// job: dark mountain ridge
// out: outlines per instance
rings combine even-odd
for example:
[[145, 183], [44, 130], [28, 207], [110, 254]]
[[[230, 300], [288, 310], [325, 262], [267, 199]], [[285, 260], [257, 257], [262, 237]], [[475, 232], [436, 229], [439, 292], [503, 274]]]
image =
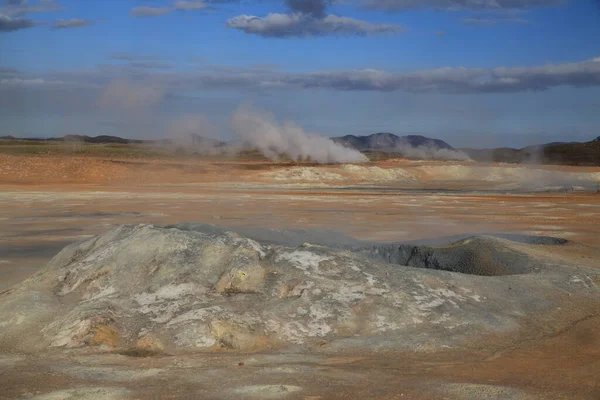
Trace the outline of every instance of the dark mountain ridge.
[[582, 166], [600, 166], [600, 137], [588, 142], [555, 142], [544, 144], [529, 146], [520, 149], [510, 148], [477, 149], [469, 148], [459, 149], [470, 156], [471, 160], [483, 162], [493, 162], [543, 164], [573, 165]]
[[[366, 154], [372, 159], [388, 158], [392, 154], [409, 158], [440, 159], [470, 159], [480, 162], [528, 163], [590, 166], [600, 166], [600, 136], [588, 142], [554, 142], [524, 147], [519, 149], [507, 147], [486, 149], [466, 148], [454, 148], [444, 141], [419, 135], [398, 136], [391, 133], [381, 132], [365, 136], [348, 135], [340, 137], [332, 137], [331, 140], [343, 146], [353, 148]], [[211, 148], [227, 148], [228, 143], [196, 134], [192, 134], [185, 138], [173, 139], [143, 140], [122, 138], [117, 136], [103, 135], [93, 137], [86, 135], [69, 134], [59, 138], [18, 138], [10, 135], [0, 136], [0, 140], [62, 142], [80, 142], [96, 144], [149, 144], [178, 145], [181, 141], [202, 147]], [[464, 157], [454, 157], [458, 155], [464, 155]]]
[[62, 137], [42, 138], [18, 138], [10, 135], [4, 136], [0, 136], [0, 140], [10, 140], [52, 142], [79, 142], [97, 144], [177, 144], [181, 142], [188, 144], [203, 145], [215, 147], [225, 146], [226, 143], [215, 139], [207, 138], [194, 133], [188, 136], [174, 139], [138, 140], [140, 139], [129, 139], [116, 136], [105, 135], [93, 136], [74, 134], [68, 134]]
[[388, 151], [392, 152], [410, 147], [411, 148], [424, 147], [437, 150], [442, 149], [453, 150], [452, 146], [442, 140], [434, 139], [419, 135], [414, 135], [398, 136], [394, 134], [386, 132], [382, 132], [364, 136], [347, 135], [340, 137], [333, 137], [331, 140], [346, 147], [350, 147], [360, 151], [372, 150], [373, 151]]

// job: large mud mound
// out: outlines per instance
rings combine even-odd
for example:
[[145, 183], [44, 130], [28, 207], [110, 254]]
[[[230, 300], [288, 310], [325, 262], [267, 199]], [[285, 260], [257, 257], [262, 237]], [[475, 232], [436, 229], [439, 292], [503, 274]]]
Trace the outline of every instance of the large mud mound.
[[[480, 276], [395, 265], [404, 262], [409, 248], [392, 250], [384, 256], [380, 248], [379, 259], [366, 249], [354, 250], [308, 245], [292, 247], [256, 241], [235, 233], [195, 226], [187, 230], [138, 225], [119, 227], [101, 235], [65, 248], [39, 273], [0, 295], [0, 351], [36, 352], [56, 348], [94, 347], [134, 355], [146, 355], [158, 352], [234, 350], [251, 351], [269, 348], [294, 347], [332, 350], [353, 348], [429, 350], [462, 343], [474, 333], [515, 329], [524, 317], [556, 306], [548, 291], [597, 293], [595, 271], [537, 260], [534, 267], [511, 271], [504, 251], [522, 257], [530, 245], [491, 238], [477, 238], [457, 244], [458, 252], [444, 249], [430, 253], [421, 249], [405, 262], [419, 266], [459, 265], [462, 273], [488, 265], [498, 275], [498, 265], [520, 276]], [[478, 246], [483, 246], [484, 252], [476, 252]]]

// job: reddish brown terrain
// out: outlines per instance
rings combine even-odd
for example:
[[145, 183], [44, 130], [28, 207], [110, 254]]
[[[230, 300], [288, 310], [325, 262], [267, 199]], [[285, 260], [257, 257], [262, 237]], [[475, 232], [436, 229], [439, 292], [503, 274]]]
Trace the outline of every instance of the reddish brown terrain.
[[[380, 242], [402, 242], [486, 233], [515, 233], [565, 238], [571, 242], [564, 247], [548, 246], [539, 251], [552, 257], [600, 269], [600, 195], [595, 188], [600, 179], [599, 167], [565, 167], [391, 160], [354, 167], [303, 165], [257, 161], [91, 157], [67, 155], [0, 155], [0, 290], [7, 289], [42, 268], [58, 250], [73, 242], [99, 234], [118, 224], [145, 223], [164, 225], [193, 221], [225, 227], [312, 228], [333, 230], [357, 239]], [[141, 358], [112, 355], [54, 353], [44, 358], [27, 354], [0, 358], [0, 398], [25, 398], [54, 390], [117, 385], [134, 391], [136, 398], [184, 398], [195, 389], [198, 398], [213, 398], [214, 393], [222, 393], [224, 398], [291, 398], [312, 399], [343, 398], [422, 399], [600, 399], [600, 315], [596, 304], [567, 304], [564, 309], [555, 310], [545, 331], [533, 331], [525, 326], [518, 332], [480, 337], [465, 351], [371, 354], [367, 348], [353, 356], [273, 354], [198, 354]], [[137, 379], [134, 371], [163, 370], [153, 379]], [[241, 381], [247, 386], [246, 393], [227, 392]], [[577, 315], [576, 323], [560, 323], [564, 315]], [[81, 372], [74, 372], [72, 365], [80, 365]]]

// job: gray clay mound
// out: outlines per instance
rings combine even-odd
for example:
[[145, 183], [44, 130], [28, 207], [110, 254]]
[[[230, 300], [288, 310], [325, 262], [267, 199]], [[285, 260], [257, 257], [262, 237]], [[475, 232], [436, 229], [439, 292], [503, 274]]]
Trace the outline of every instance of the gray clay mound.
[[[383, 246], [353, 250], [315, 245], [285, 246], [215, 229], [193, 229], [163, 228], [150, 225], [125, 225], [65, 248], [41, 271], [24, 282], [0, 294], [0, 352], [39, 352], [54, 349], [91, 347], [100, 350], [132, 355], [146, 355], [164, 352], [282, 349], [336, 351], [359, 348], [366, 349], [432, 350], [467, 343], [474, 334], [517, 329], [524, 318], [557, 307], [556, 297], [548, 294], [558, 292], [597, 298], [599, 273], [595, 270], [573, 265], [555, 265], [551, 260], [537, 259], [526, 253], [529, 245], [492, 237], [474, 237], [443, 248], [407, 246]], [[294, 232], [283, 240], [304, 239], [306, 232]]]
[[495, 276], [523, 274], [539, 270], [542, 266], [541, 262], [533, 259], [523, 252], [512, 249], [508, 241], [489, 236], [481, 236], [468, 238], [444, 247], [418, 246], [405, 244], [373, 246], [372, 248], [365, 250], [365, 253], [378, 260], [396, 265], [456, 272], [467, 274], [486, 276]]

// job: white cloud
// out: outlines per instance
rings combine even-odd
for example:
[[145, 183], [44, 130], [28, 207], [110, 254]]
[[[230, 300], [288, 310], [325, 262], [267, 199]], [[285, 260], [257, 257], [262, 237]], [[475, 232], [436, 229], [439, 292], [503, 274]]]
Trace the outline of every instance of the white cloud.
[[200, 0], [179, 0], [177, 1], [176, 1], [174, 6], [176, 10], [184, 11], [188, 11], [201, 10], [205, 9], [207, 6], [205, 2]]
[[19, 30], [31, 28], [39, 24], [37, 22], [27, 18], [16, 18], [6, 15], [0, 14], [0, 33], [5, 32], [11, 32]]
[[245, 15], [236, 16], [227, 21], [227, 27], [238, 29], [250, 34], [254, 34], [266, 37], [308, 37], [332, 35], [357, 35], [362, 36], [395, 33], [402, 32], [405, 28], [400, 25], [386, 24], [377, 24], [351, 18], [332, 15], [328, 15], [323, 18], [316, 18], [303, 13], [283, 14], [271, 13], [264, 17]]
[[8, 1], [6, 6], [0, 10], [0, 13], [10, 16], [23, 16], [27, 14], [60, 11], [62, 8], [56, 1], [52, 0], [42, 0], [35, 2], [30, 3], [29, 1], [24, 0], [22, 1]]
[[66, 29], [83, 27], [88, 26], [93, 24], [93, 22], [89, 20], [84, 19], [74, 18], [75, 19], [70, 19], [66, 20], [60, 19], [56, 21], [53, 27], [53, 29]]
[[173, 11], [167, 7], [157, 7], [139, 6], [141, 7], [136, 7], [131, 10], [130, 14], [135, 17], [153, 17], [165, 15]]

